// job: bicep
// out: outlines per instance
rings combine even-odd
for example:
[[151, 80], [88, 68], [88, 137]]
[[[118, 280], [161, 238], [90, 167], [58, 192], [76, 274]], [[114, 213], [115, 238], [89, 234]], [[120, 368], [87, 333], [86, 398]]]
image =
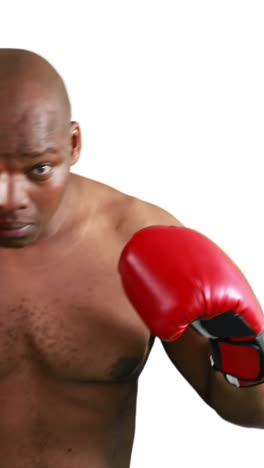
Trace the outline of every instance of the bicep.
[[209, 397], [208, 393], [209, 389], [209, 382], [211, 369], [210, 356], [210, 347], [208, 339], [199, 335], [196, 331], [195, 332], [190, 326], [178, 340], [171, 342], [163, 341], [162, 344], [168, 356], [173, 364], [204, 400], [209, 404]]

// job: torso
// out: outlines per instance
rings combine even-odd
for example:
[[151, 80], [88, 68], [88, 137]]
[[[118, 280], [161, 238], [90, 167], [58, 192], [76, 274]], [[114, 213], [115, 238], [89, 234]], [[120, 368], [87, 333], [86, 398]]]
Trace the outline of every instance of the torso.
[[[63, 236], [39, 252], [39, 256], [26, 260], [26, 247], [18, 256], [24, 255], [24, 261], [16, 264], [13, 254], [11, 265], [7, 261], [8, 249], [0, 249], [1, 301], [0, 330], [0, 441], [1, 467], [14, 468], [128, 468], [130, 459], [134, 435], [135, 410], [138, 377], [144, 366], [153, 341], [148, 330], [124, 295], [117, 270], [118, 257], [127, 239], [122, 236], [118, 227], [122, 219], [122, 211], [114, 207], [122, 207], [122, 199], [113, 194], [112, 211], [101, 203], [87, 222], [79, 237], [74, 235], [75, 242], [70, 243], [71, 234]], [[106, 190], [95, 183], [94, 190], [100, 193]], [[106, 197], [111, 201], [111, 190]], [[80, 178], [81, 182], [85, 188], [84, 179]]]

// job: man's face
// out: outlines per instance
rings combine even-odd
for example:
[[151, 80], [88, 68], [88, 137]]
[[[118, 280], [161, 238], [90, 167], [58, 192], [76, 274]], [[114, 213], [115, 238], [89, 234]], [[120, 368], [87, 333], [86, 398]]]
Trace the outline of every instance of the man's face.
[[54, 214], [59, 206], [67, 185], [70, 167], [77, 155], [73, 155], [73, 137], [74, 131], [73, 124], [64, 123], [51, 100], [38, 95], [32, 98], [32, 95], [16, 104], [9, 106], [5, 99], [0, 100], [0, 242], [0, 247], [24, 247], [33, 243], [46, 231]]

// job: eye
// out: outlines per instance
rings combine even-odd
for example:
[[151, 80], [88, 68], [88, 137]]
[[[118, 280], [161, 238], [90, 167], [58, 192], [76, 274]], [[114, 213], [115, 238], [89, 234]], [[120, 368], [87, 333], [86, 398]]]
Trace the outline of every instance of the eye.
[[39, 178], [47, 176], [51, 171], [52, 167], [52, 165], [51, 164], [43, 163], [44, 164], [40, 164], [34, 167], [30, 170], [30, 173], [34, 176]]

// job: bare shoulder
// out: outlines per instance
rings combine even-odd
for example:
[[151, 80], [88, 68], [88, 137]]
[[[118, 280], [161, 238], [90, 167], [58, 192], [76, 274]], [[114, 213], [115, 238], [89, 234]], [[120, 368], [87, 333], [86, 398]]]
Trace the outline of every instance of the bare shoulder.
[[116, 199], [118, 208], [117, 209], [117, 229], [119, 234], [125, 242], [136, 232], [146, 227], [154, 225], [169, 225], [182, 226], [182, 223], [172, 214], [163, 208], [148, 201], [143, 200], [120, 192], [119, 193]]
[[84, 184], [87, 195], [87, 200], [93, 200], [95, 207], [95, 211], [97, 219], [101, 219], [103, 223], [108, 225], [109, 228], [115, 230], [119, 237], [125, 242], [137, 231], [151, 225], [171, 225], [180, 226], [182, 225], [176, 217], [161, 207], [136, 197], [127, 194], [113, 187], [98, 181], [77, 176], [80, 183]]

